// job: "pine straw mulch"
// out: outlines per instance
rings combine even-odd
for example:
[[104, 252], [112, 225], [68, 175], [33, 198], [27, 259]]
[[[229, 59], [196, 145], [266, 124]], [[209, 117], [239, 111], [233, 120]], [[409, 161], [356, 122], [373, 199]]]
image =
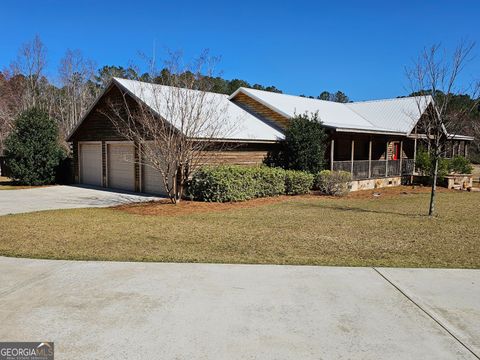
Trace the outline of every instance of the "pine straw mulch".
[[[114, 207], [114, 209], [138, 215], [177, 216], [199, 213], [220, 212], [224, 211], [244, 209], [281, 203], [293, 200], [307, 200], [333, 199], [337, 200], [341, 199], [347, 201], [350, 199], [379, 199], [426, 193], [430, 191], [430, 187], [414, 186], [399, 186], [395, 187], [353, 192], [342, 198], [322, 195], [316, 192], [307, 195], [291, 196], [286, 195], [274, 197], [260, 198], [239, 202], [228, 202], [224, 203], [192, 201], [184, 200], [177, 204], [173, 204], [167, 199], [142, 203], [127, 204]], [[445, 188], [438, 188], [438, 192], [449, 192], [453, 191]]]

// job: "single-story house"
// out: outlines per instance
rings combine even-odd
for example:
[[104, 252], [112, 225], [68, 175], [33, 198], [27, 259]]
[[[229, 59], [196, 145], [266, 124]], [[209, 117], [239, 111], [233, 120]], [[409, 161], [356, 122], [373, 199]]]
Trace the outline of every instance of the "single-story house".
[[[354, 180], [352, 190], [399, 185], [403, 177], [415, 174], [415, 159], [420, 139], [426, 135], [418, 133], [422, 114], [431, 103], [432, 99], [411, 97], [348, 103], [339, 103], [245, 88], [240, 88], [231, 95], [210, 94], [221, 106], [227, 118], [234, 122], [241, 122], [234, 130], [216, 140], [220, 143], [229, 143], [233, 146], [215, 152], [215, 163], [225, 163], [251, 165], [261, 164], [268, 151], [274, 149], [282, 139], [290, 118], [298, 114], [316, 112], [329, 133], [329, 144], [326, 156], [330, 169], [350, 171]], [[147, 89], [160, 86], [168, 91], [168, 87], [131, 80], [114, 78], [78, 123], [68, 139], [72, 144], [75, 183], [163, 195], [164, 191], [159, 173], [139, 159], [136, 145], [126, 140], [102, 110], [113, 100], [123, 99], [133, 106], [139, 103], [150, 108], [166, 121], [171, 121], [157, 109]], [[451, 137], [451, 155], [466, 155], [471, 137], [456, 135]]]

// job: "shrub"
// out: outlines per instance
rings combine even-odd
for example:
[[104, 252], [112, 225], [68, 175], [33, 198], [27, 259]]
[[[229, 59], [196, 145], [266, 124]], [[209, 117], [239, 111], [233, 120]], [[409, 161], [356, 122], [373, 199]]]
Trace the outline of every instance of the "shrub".
[[258, 197], [275, 196], [280, 195], [285, 193], [285, 180], [284, 170], [275, 168], [261, 167], [250, 167], [231, 165], [224, 165], [220, 166], [210, 166], [204, 167], [195, 172], [191, 180], [188, 185], [187, 196], [196, 200], [216, 202], [242, 201]]
[[312, 174], [306, 172], [293, 170], [286, 170], [285, 173], [285, 193], [288, 195], [294, 195], [305, 194], [309, 193], [312, 188], [314, 178]]
[[473, 168], [469, 160], [462, 156], [456, 156], [449, 161], [449, 172], [451, 172], [459, 174], [470, 174], [473, 172]]
[[288, 171], [278, 168], [271, 168], [264, 166], [250, 167], [231, 165], [223, 165], [219, 166], [209, 166], [201, 168], [195, 172], [187, 187], [187, 197], [195, 200], [213, 202], [219, 202], [242, 201], [254, 198], [261, 197], [277, 196], [284, 194], [294, 195], [299, 194], [304, 194], [309, 192], [313, 183], [313, 175], [305, 172], [297, 171]]
[[[433, 160], [429, 152], [423, 149], [421, 149], [417, 152], [415, 164], [416, 168], [420, 173], [421, 175], [428, 176], [432, 176], [433, 166]], [[438, 166], [438, 179], [441, 180], [449, 173], [449, 160], [444, 158], [440, 158]]]
[[255, 180], [256, 185], [255, 197], [262, 197], [277, 196], [285, 193], [285, 171], [280, 168], [271, 168], [264, 166], [261, 167], [253, 168], [253, 176]]
[[341, 171], [337, 171], [323, 170], [316, 175], [315, 180], [315, 188], [319, 190], [323, 193], [329, 195], [339, 196], [343, 196], [347, 194], [350, 190], [350, 186], [349, 182], [352, 180], [350, 172]]
[[265, 164], [272, 167], [281, 167], [285, 169], [306, 171], [312, 173], [316, 173], [324, 168], [327, 135], [317, 113], [315, 113], [310, 116], [308, 114], [298, 115], [291, 119], [285, 133], [285, 140], [280, 144], [279, 148], [268, 153], [264, 161]]
[[[457, 156], [451, 159], [443, 158], [439, 159], [438, 176], [439, 180], [441, 180], [450, 173], [469, 174], [473, 172], [473, 168], [469, 160], [462, 156]], [[416, 167], [422, 175], [431, 175], [433, 167], [433, 161], [430, 154], [424, 150], [420, 150], [417, 154], [416, 163]]]
[[57, 123], [45, 113], [40, 110], [34, 108], [24, 112], [15, 120], [13, 130], [5, 141], [5, 154], [7, 166], [9, 167], [11, 178], [21, 184], [30, 185], [42, 185], [55, 182], [56, 170], [60, 163], [66, 156], [65, 151], [59, 142], [59, 133]]

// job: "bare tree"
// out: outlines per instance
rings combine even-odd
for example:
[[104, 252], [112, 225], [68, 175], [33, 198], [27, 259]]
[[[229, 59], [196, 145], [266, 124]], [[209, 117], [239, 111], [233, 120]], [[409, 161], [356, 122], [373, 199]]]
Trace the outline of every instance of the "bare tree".
[[23, 75], [25, 78], [25, 89], [22, 106], [24, 110], [31, 107], [40, 106], [44, 90], [45, 78], [44, 72], [47, 64], [46, 57], [46, 48], [38, 35], [36, 35], [32, 41], [22, 45], [17, 56], [17, 58], [11, 65], [11, 69], [13, 76]]
[[95, 65], [91, 60], [85, 59], [79, 50], [67, 50], [64, 57], [61, 59], [59, 69], [60, 94], [55, 95], [56, 111], [59, 122], [60, 128], [63, 134], [69, 134], [84, 113], [97, 95], [97, 90], [93, 83], [95, 71]]
[[[464, 126], [468, 116], [478, 103], [479, 82], [473, 83], [466, 87], [461, 87], [461, 75], [470, 59], [475, 43], [461, 42], [449, 57], [446, 52], [439, 44], [424, 49], [412, 67], [406, 71], [411, 88], [411, 92], [417, 95], [417, 103], [421, 118], [417, 126], [418, 132], [425, 135], [423, 139], [432, 161], [431, 181], [432, 180], [429, 208], [429, 217], [435, 214], [436, 187], [438, 176], [440, 159], [446, 156], [447, 143], [454, 140], [458, 133]], [[458, 94], [470, 94], [472, 99], [477, 99], [472, 106], [452, 106], [452, 98]], [[431, 99], [431, 104], [423, 111]]]
[[204, 53], [191, 64], [183, 65], [181, 55], [172, 53], [167, 63], [167, 71], [157, 72], [153, 63], [150, 77], [161, 84], [134, 82], [136, 96], [142, 100], [132, 105], [128, 94], [124, 92], [122, 101], [110, 102], [105, 113], [123, 136], [136, 144], [140, 155], [138, 160], [141, 164], [152, 167], [160, 173], [164, 186], [172, 203], [178, 203], [182, 199], [186, 183], [195, 169], [216, 153], [209, 150], [217, 150], [225, 145], [221, 140], [227, 138], [238, 124], [237, 119], [228, 118], [228, 102], [225, 95], [211, 93], [213, 73], [216, 60]]

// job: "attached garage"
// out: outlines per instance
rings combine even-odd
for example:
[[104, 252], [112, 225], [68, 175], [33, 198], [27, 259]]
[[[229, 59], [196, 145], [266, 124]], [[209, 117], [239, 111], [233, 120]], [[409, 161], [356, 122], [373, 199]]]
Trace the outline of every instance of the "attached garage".
[[102, 186], [102, 150], [101, 143], [100, 142], [96, 143], [79, 143], [79, 148], [78, 148], [80, 183], [83, 184], [95, 186]]
[[117, 189], [131, 191], [135, 191], [135, 167], [134, 146], [130, 143], [107, 143], [107, 187]]
[[142, 192], [149, 194], [160, 195], [166, 195], [167, 193], [165, 188], [163, 182], [161, 175], [157, 170], [145, 163], [142, 168]]

